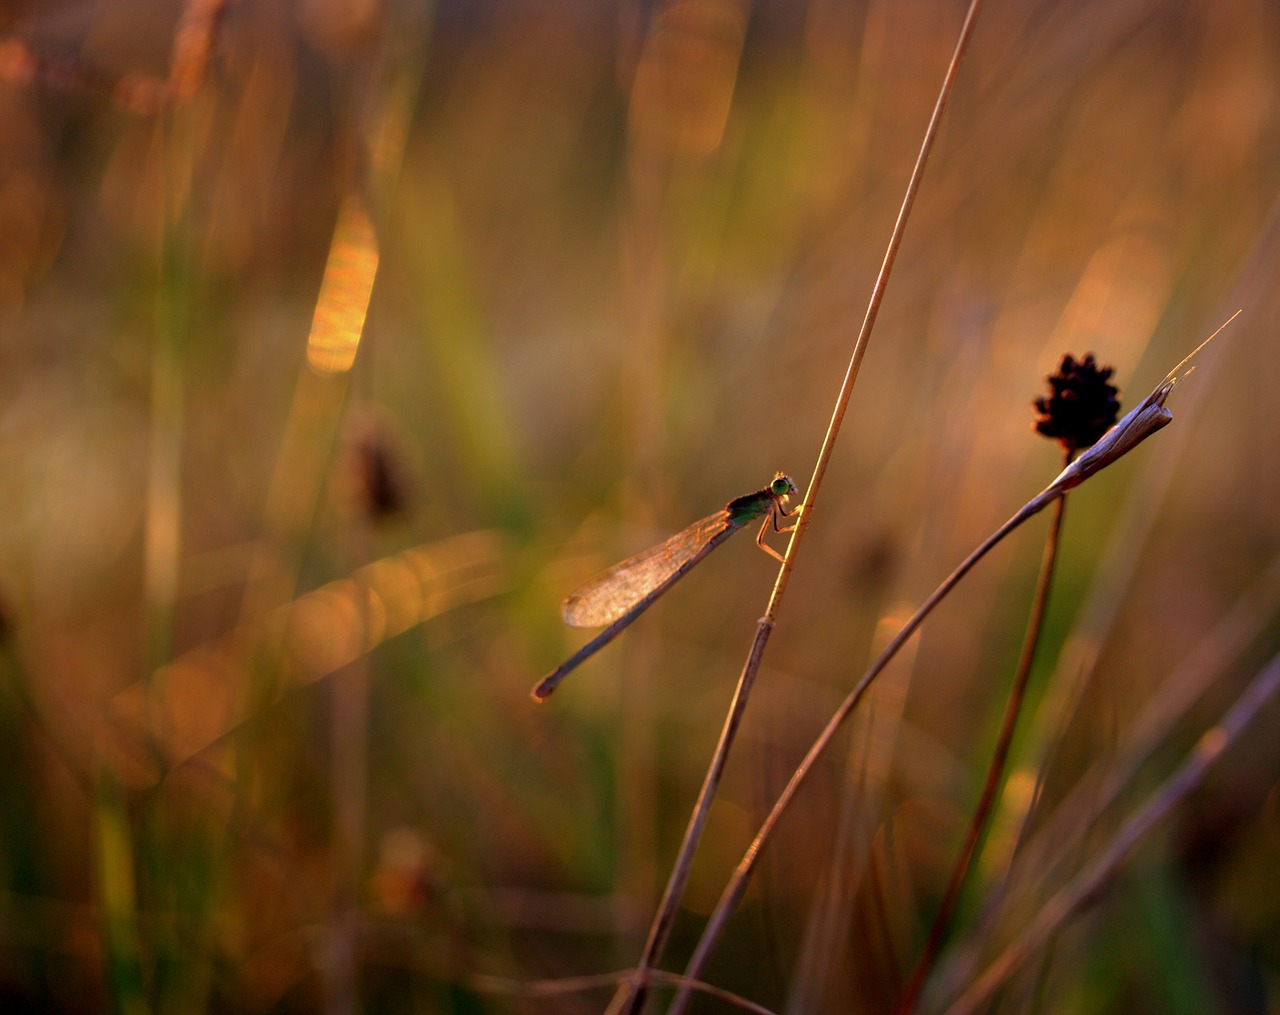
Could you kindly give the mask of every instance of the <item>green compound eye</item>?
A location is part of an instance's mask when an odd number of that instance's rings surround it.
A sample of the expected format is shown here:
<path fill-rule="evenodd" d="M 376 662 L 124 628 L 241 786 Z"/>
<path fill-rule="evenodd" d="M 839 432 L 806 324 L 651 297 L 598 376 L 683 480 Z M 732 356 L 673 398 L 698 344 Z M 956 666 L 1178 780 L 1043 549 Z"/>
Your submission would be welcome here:
<path fill-rule="evenodd" d="M 791 495 L 797 493 L 797 488 L 789 476 L 782 473 L 778 473 L 773 480 L 771 484 L 771 489 L 775 496 L 782 496 Z"/>

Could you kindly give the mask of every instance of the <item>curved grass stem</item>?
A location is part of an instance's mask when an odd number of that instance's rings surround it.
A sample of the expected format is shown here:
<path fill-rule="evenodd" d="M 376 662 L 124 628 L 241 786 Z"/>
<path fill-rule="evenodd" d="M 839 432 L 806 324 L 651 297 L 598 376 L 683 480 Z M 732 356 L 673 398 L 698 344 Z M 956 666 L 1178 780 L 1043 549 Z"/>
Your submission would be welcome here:
<path fill-rule="evenodd" d="M 1236 742 L 1268 703 L 1280 692 L 1280 657 L 1275 657 L 1241 693 L 1219 724 L 1205 732 L 1180 767 L 1148 799 L 1145 804 L 1124 823 L 1102 851 L 1078 875 L 1043 906 L 1017 939 L 1007 947 L 946 1011 L 948 1015 L 971 1015 L 986 1008 L 996 991 L 1064 926 L 1091 901 L 1129 858 L 1143 840 L 1200 786 L 1223 751 Z"/>
<path fill-rule="evenodd" d="M 1055 503 L 1025 636 L 995 747 L 973 815 L 918 961 L 897 1008 L 898 1015 L 907 1015 L 914 1010 L 921 990 L 933 968 L 951 924 L 952 917 L 1003 780 L 1005 769 L 1041 632 L 1057 556 L 1066 500 L 1064 496 Z"/>
<path fill-rule="evenodd" d="M 839 729 L 852 713 L 874 681 L 912 636 L 935 607 L 987 553 L 1017 527 L 1062 495 L 1063 491 L 1050 488 L 1043 491 L 1027 503 L 977 547 L 931 594 L 897 633 L 846 697 L 812 745 L 769 813 L 737 867 L 711 915 L 685 972 L 686 977 L 696 979 L 748 885 L 758 859 L 799 788 L 833 740 Z M 684 998 L 681 994 L 671 1008 L 672 1013 L 682 1012 Z"/>
<path fill-rule="evenodd" d="M 1024 521 L 1133 450 L 1138 445 L 1173 420 L 1164 404 L 1190 359 L 1223 329 L 1225 324 L 1171 371 L 1144 400 L 1115 424 L 1094 445 L 1073 461 L 1047 486 L 974 550 L 934 591 L 894 637 L 840 705 L 793 774 L 732 876 L 706 925 L 685 973 L 692 979 L 698 978 L 706 959 L 746 889 L 757 860 L 798 789 L 877 676 L 913 634 L 936 605 L 986 553 Z M 683 994 L 677 997 L 671 1012 L 683 1011 L 685 999 Z"/>

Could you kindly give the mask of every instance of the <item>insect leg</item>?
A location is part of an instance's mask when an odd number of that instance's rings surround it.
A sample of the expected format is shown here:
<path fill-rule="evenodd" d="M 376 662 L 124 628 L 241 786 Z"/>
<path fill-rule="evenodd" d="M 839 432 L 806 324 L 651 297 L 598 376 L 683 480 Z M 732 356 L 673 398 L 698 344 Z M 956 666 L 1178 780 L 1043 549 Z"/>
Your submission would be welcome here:
<path fill-rule="evenodd" d="M 769 515 L 764 519 L 757 535 L 756 542 L 759 547 L 781 562 L 785 562 L 785 557 L 771 546 L 764 542 L 764 539 L 772 518 L 776 532 L 785 530 L 778 530 L 775 517 L 774 510 L 771 509 Z"/>

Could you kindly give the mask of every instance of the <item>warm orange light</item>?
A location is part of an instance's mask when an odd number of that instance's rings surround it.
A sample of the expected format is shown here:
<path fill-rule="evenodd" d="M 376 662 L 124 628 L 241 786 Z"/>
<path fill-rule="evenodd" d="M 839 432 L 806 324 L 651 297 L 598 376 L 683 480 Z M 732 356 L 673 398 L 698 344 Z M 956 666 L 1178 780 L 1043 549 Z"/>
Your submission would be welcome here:
<path fill-rule="evenodd" d="M 629 115 L 632 137 L 641 147 L 666 154 L 698 158 L 710 156 L 721 144 L 738 73 L 747 19 L 743 7 L 733 0 L 675 0 L 657 16 L 636 70 Z"/>
<path fill-rule="evenodd" d="M 328 375 L 344 373 L 353 365 L 363 329 L 379 260 L 377 241 L 368 215 L 360 198 L 351 194 L 345 201 L 339 215 L 317 302 L 307 349 L 307 361 L 317 373 Z"/>

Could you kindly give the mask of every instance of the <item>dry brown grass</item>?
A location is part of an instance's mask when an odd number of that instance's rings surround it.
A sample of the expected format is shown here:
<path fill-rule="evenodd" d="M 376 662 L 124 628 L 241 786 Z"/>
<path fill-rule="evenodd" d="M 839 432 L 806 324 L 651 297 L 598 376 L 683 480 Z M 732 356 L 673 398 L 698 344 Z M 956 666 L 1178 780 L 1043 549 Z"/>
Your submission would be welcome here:
<path fill-rule="evenodd" d="M 569 649 L 555 606 L 575 582 L 783 470 L 800 477 L 810 467 L 963 9 L 931 2 L 611 4 L 276 5 L 240 0 L 196 32 L 213 4 L 28 5 L 7 13 L 0 59 L 0 589 L 7 629 L 0 711 L 0 998 L 15 1008 L 162 1010 L 599 1010 L 610 990 L 522 1001 L 479 976 L 538 982 L 634 964 L 773 572 L 748 545 L 726 547 L 540 709 L 526 687 Z M 845 424 L 663 964 L 680 969 L 732 865 L 822 723 L 892 633 L 955 563 L 1057 470 L 1057 451 L 1031 435 L 1029 402 L 1065 350 L 1113 363 L 1127 407 L 1236 306 L 1246 311 L 1174 397 L 1176 424 L 1074 493 L 1027 716 L 999 807 L 925 1007 L 954 998 L 1068 886 L 1275 653 L 1277 457 L 1272 453 L 1280 18 L 1261 2 L 987 3 L 915 210 Z M 705 978 L 771 1009 L 885 1011 L 908 976 L 967 822 L 1013 669 L 1043 537 L 1033 524 L 994 553 L 935 614 L 795 803 Z M 1241 744 L 1001 996 L 999 1011 L 1264 1011 L 1278 992 L 1274 714 L 1264 712 Z M 369 432 L 403 484 L 395 511 L 369 510 Z"/>

